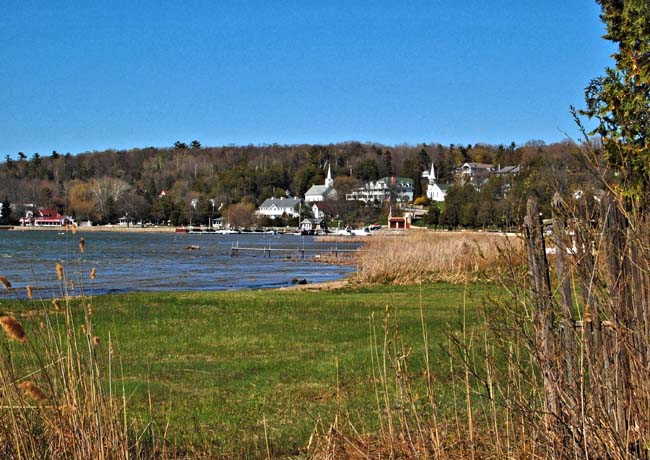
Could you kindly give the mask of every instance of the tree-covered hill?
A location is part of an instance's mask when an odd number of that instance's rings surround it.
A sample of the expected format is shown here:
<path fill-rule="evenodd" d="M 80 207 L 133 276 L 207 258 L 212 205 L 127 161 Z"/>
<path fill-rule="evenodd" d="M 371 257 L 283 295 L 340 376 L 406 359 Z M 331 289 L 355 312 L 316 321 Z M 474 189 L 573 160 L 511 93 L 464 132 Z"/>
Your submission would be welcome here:
<path fill-rule="evenodd" d="M 327 164 L 331 165 L 336 187 L 341 196 L 367 181 L 394 175 L 412 178 L 415 183 L 415 196 L 420 196 L 426 188 L 420 174 L 433 163 L 440 182 L 453 183 L 453 170 L 464 162 L 488 163 L 495 166 L 522 165 L 522 171 L 535 183 L 521 184 L 536 193 L 551 193 L 550 188 L 569 190 L 572 184 L 578 182 L 582 168 L 575 154 L 579 148 L 570 142 L 547 145 L 534 141 L 521 145 L 497 146 L 477 144 L 473 146 L 411 145 L 386 146 L 377 144 L 352 142 L 324 145 L 279 145 L 204 147 L 197 140 L 187 144 L 179 141 L 169 148 L 142 148 L 83 153 L 75 155 L 53 152 L 48 156 L 35 153 L 29 156 L 19 151 L 17 159 L 7 154 L 4 163 L 0 163 L 0 198 L 15 205 L 19 215 L 23 205 L 32 204 L 37 207 L 55 208 L 80 220 L 91 220 L 95 222 L 112 222 L 125 213 L 137 220 L 157 222 L 171 220 L 174 224 L 188 222 L 190 212 L 194 213 L 194 221 L 199 222 L 235 203 L 243 203 L 257 206 L 266 198 L 288 194 L 301 197 L 311 185 L 323 183 Z M 189 210 L 194 199 L 196 207 Z"/>

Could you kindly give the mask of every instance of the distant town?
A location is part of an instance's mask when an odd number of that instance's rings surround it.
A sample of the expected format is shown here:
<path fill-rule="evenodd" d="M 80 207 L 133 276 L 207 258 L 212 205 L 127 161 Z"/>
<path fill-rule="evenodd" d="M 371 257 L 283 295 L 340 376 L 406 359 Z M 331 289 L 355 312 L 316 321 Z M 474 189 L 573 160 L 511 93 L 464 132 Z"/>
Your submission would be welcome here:
<path fill-rule="evenodd" d="M 547 145 L 537 140 L 521 145 L 426 145 L 389 147 L 355 142 L 326 145 L 285 146 L 203 147 L 198 140 L 187 144 L 180 141 L 170 148 L 152 148 L 84 153 L 75 155 L 52 152 L 49 156 L 18 154 L 17 158 L 7 155 L 0 167 L 0 224 L 41 227 L 65 225 L 74 222 L 78 225 L 145 226 L 178 226 L 228 229 L 294 228 L 306 232 L 326 232 L 332 229 L 386 226 L 403 229 L 414 225 L 441 228 L 470 228 L 503 229 L 518 225 L 524 212 L 523 196 L 536 195 L 545 203 L 550 184 L 570 195 L 589 187 L 581 164 L 576 155 L 579 147 L 570 141 Z"/>

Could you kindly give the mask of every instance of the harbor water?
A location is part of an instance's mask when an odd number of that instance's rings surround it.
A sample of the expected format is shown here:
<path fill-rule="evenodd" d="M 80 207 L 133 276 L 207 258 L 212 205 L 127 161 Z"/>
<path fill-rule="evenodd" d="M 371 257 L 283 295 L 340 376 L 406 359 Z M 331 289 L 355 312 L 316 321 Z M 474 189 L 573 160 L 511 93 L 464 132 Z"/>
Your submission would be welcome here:
<path fill-rule="evenodd" d="M 64 287 L 69 290 L 73 284 L 77 295 L 82 290 L 87 295 L 141 291 L 229 290 L 267 288 L 287 286 L 297 279 L 313 283 L 340 279 L 354 272 L 355 266 L 325 264 L 314 260 L 317 250 L 354 249 L 359 247 L 359 243 L 319 243 L 311 236 L 247 233 L 226 235 L 220 234 L 191 234 L 106 232 L 78 233 L 50 231 L 0 231 L 0 273 L 10 281 L 18 294 L 23 297 L 20 289 L 28 285 L 37 289 L 38 294 L 44 298 L 62 295 L 62 284 L 58 279 L 56 271 L 57 262 L 63 265 L 67 282 Z M 265 252 L 241 251 L 238 257 L 231 257 L 231 248 L 237 245 L 241 247 L 269 247 L 287 251 L 273 251 L 272 258 L 265 257 Z M 80 237 L 85 240 L 84 252 L 80 253 L 79 244 Z M 96 273 L 94 281 L 89 277 L 93 267 Z M 300 249 L 304 249 L 305 259 L 301 258 Z"/>

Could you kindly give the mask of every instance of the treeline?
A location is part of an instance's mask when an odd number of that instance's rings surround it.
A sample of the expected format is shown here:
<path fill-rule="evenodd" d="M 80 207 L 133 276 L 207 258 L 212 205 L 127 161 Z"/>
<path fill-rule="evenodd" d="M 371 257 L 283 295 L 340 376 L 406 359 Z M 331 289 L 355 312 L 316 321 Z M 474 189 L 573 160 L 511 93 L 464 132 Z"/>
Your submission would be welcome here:
<path fill-rule="evenodd" d="M 203 147 L 197 140 L 188 144 L 180 142 L 169 148 L 149 148 L 82 153 L 75 155 L 53 152 L 49 155 L 19 153 L 17 158 L 7 155 L 0 165 L 0 200 L 16 205 L 15 218 L 25 205 L 56 209 L 79 220 L 89 220 L 99 223 L 116 222 L 119 217 L 127 214 L 137 221 L 170 222 L 176 224 L 206 222 L 209 217 L 219 215 L 231 205 L 240 203 L 255 208 L 266 198 L 285 195 L 302 196 L 311 185 L 324 183 L 327 164 L 331 165 L 340 198 L 367 181 L 394 175 L 413 178 L 416 197 L 426 193 L 426 182 L 420 174 L 434 163 L 440 183 L 454 183 L 454 170 L 465 162 L 489 163 L 495 166 L 521 165 L 522 173 L 506 186 L 514 192 L 509 194 L 503 184 L 490 192 L 483 191 L 454 205 L 450 202 L 441 216 L 450 225 L 476 226 L 486 222 L 484 205 L 507 207 L 500 217 L 491 219 L 489 225 L 500 225 L 507 221 L 515 222 L 521 217 L 524 196 L 532 193 L 539 196 L 542 203 L 556 190 L 568 192 L 583 180 L 583 168 L 576 154 L 580 148 L 571 142 L 546 145 L 535 141 L 519 146 L 469 145 L 465 146 L 433 144 L 388 146 L 353 142 L 324 145 L 280 145 Z M 378 214 L 358 204 L 340 203 L 334 206 L 349 224 Z M 463 208 L 470 202 L 475 203 L 473 212 Z M 448 213 L 458 207 L 458 219 Z M 456 195 L 456 189 L 451 187 L 450 199 Z"/>
<path fill-rule="evenodd" d="M 520 164 L 520 172 L 515 175 L 492 175 L 479 188 L 470 183 L 454 183 L 448 188 L 444 205 L 433 204 L 424 222 L 430 225 L 449 228 L 496 228 L 500 229 L 517 227 L 521 224 L 526 211 L 526 204 L 529 197 L 534 196 L 540 201 L 542 214 L 550 217 L 552 197 L 555 192 L 559 192 L 568 201 L 573 202 L 577 197 L 593 195 L 595 186 L 592 175 L 586 173 L 586 169 L 582 163 L 583 157 L 577 147 L 572 145 L 566 151 L 546 149 L 542 149 L 538 154 L 525 157 Z"/>

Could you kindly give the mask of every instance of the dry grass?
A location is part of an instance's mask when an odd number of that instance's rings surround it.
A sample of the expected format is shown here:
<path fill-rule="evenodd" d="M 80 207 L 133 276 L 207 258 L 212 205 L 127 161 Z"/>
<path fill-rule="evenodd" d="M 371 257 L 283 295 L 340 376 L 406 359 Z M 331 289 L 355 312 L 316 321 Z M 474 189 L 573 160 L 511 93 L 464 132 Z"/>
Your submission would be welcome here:
<path fill-rule="evenodd" d="M 453 394 L 444 399 L 431 387 L 427 324 L 422 323 L 425 372 L 415 372 L 408 366 L 419 347 L 403 345 L 398 332 L 391 332 L 388 309 L 383 327 L 371 330 L 373 344 L 372 369 L 380 429 L 373 433 L 357 432 L 346 413 L 314 437 L 313 460 L 400 459 L 574 459 L 640 460 L 650 458 L 650 405 L 648 325 L 650 321 L 650 230 L 645 213 L 635 214 L 625 207 L 625 200 L 603 193 L 593 205 L 599 207 L 600 219 L 590 218 L 598 213 L 588 210 L 589 219 L 580 220 L 571 209 L 556 205 L 553 236 L 558 248 L 576 247 L 574 251 L 559 250 L 554 257 L 555 271 L 550 270 L 545 251 L 543 225 L 536 207 L 531 205 L 526 225 L 528 244 L 528 272 L 519 269 L 517 259 L 504 266 L 503 288 L 509 294 L 502 299 L 492 299 L 481 313 L 479 327 L 467 327 L 463 308 L 461 329 L 449 332 L 449 379 L 442 382 Z M 383 267 L 387 259 L 398 265 L 410 262 L 394 254 L 415 251 L 428 253 L 411 258 L 417 270 L 439 270 L 430 258 L 447 258 L 453 266 L 452 273 L 471 275 L 500 264 L 498 254 L 495 259 L 484 247 L 500 246 L 492 234 L 482 238 L 416 234 L 404 239 L 370 241 L 366 248 L 384 253 L 374 261 L 380 268 L 375 274 L 387 273 L 377 281 L 402 280 Z M 450 400 L 454 403 L 452 415 L 439 409 Z"/>
<path fill-rule="evenodd" d="M 504 251 L 514 251 L 518 253 L 522 247 L 521 240 L 517 237 L 508 237 L 502 234 L 475 232 L 428 232 L 420 231 L 394 235 L 389 234 L 377 235 L 367 239 L 365 244 L 357 259 L 358 271 L 355 280 L 362 283 L 379 283 L 408 284 L 423 281 L 441 281 L 456 282 L 475 281 L 498 272 L 504 262 L 502 256 Z"/>
<path fill-rule="evenodd" d="M 448 331 L 448 376 L 435 370 L 441 363 L 434 363 L 429 327 L 424 318 L 424 302 L 421 297 L 422 343 L 406 343 L 388 306 L 383 321 L 377 322 L 371 317 L 371 390 L 375 393 L 376 406 L 367 408 L 377 415 L 379 429 L 372 432 L 359 431 L 353 415 L 341 412 L 329 426 L 318 425 L 310 444 L 310 460 L 405 459 L 474 460 L 480 458 L 495 458 L 526 459 L 534 457 L 524 445 L 511 441 L 521 435 L 520 425 L 502 421 L 505 411 L 494 401 L 495 387 L 488 374 L 473 374 L 469 366 L 476 364 L 489 370 L 493 365 L 483 354 L 483 347 L 488 346 L 486 329 L 466 322 L 466 305 L 462 309 L 462 323 L 459 329 Z M 424 369 L 416 371 L 411 367 L 414 361 L 424 362 Z M 447 388 L 446 396 L 441 396 L 441 386 Z"/>
<path fill-rule="evenodd" d="M 92 311 L 92 298 L 71 298 L 66 287 L 68 276 L 61 263 L 55 265 L 57 275 L 61 282 L 61 298 L 48 302 L 34 298 L 31 286 L 20 316 L 30 320 L 22 324 L 14 316 L 0 316 L 0 325 L 4 331 L 0 336 L 0 393 L 2 397 L 0 408 L 0 458 L 15 459 L 120 459 L 145 458 L 144 452 L 152 453 L 152 440 L 147 429 L 138 429 L 127 418 L 125 393 L 114 383 L 115 368 L 120 366 L 113 356 L 110 336 L 101 338 L 107 342 L 107 347 L 93 334 Z M 11 286 L 10 281 L 3 277 L 5 286 Z"/>

